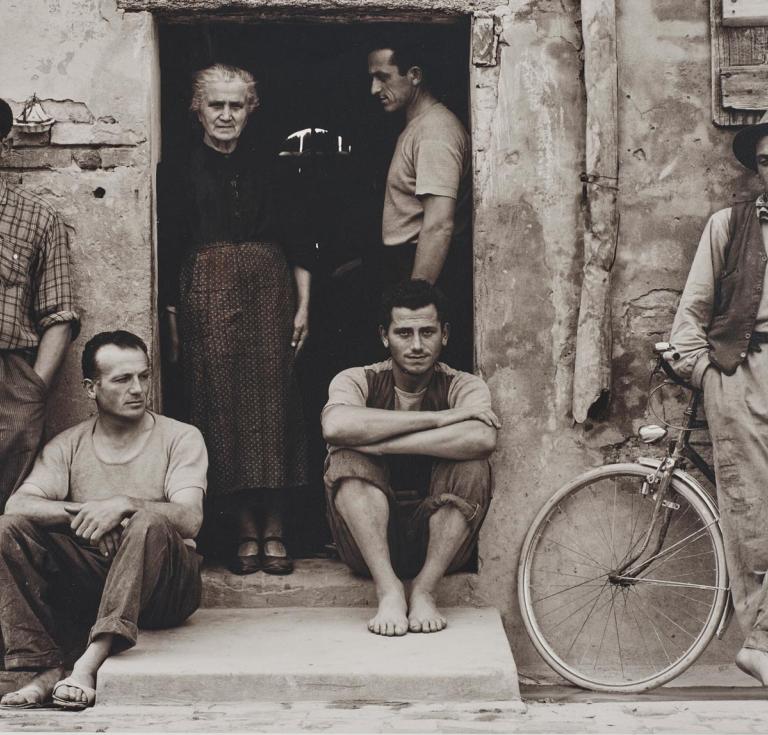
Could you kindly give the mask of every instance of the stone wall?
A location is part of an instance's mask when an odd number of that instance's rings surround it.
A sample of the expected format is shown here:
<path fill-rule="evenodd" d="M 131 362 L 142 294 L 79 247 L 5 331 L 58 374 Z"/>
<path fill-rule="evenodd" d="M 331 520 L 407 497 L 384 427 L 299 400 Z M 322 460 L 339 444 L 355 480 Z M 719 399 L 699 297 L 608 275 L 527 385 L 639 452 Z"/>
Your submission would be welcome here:
<path fill-rule="evenodd" d="M 84 418 L 92 410 L 80 386 L 79 354 L 86 339 L 102 329 L 127 328 L 153 343 L 152 286 L 152 187 L 150 143 L 153 53 L 153 24 L 150 16 L 118 13 L 114 0 L 28 0 L 3 3 L 0 37 L 0 94 L 18 114 L 25 99 L 36 92 L 48 113 L 56 118 L 49 144 L 39 136 L 25 137 L 14 130 L 13 151 L 0 162 L 10 179 L 39 194 L 61 211 L 69 227 L 77 302 L 84 323 L 81 335 L 72 347 L 50 403 L 50 431 L 54 433 Z"/>
<path fill-rule="evenodd" d="M 499 34 L 499 64 L 473 68 L 471 83 L 476 205 L 475 236 L 477 366 L 490 385 L 504 424 L 494 462 L 496 485 L 494 507 L 483 529 L 474 597 L 501 608 L 522 671 L 537 669 L 537 660 L 522 631 L 515 596 L 515 576 L 520 544 L 534 513 L 562 482 L 589 466 L 635 455 L 634 430 L 643 420 L 650 344 L 667 334 L 701 228 L 709 214 L 755 186 L 729 155 L 730 132 L 713 126 L 710 114 L 708 0 L 618 1 L 620 168 L 620 236 L 613 276 L 614 350 L 612 400 L 606 415 L 575 426 L 570 415 L 573 355 L 580 289 L 585 98 L 581 73 L 579 0 L 509 0 L 492 9 Z M 14 71 L 4 76 L 0 93 L 19 103 L 35 90 L 58 118 L 50 147 L 16 147 L 11 172 L 62 209 L 71 227 L 78 293 L 85 321 L 84 337 L 105 326 L 124 325 L 152 340 L 152 307 L 151 146 L 154 53 L 151 15 L 115 11 L 115 0 L 28 0 L 4 8 L 0 66 Z M 74 389 L 78 379 L 74 350 L 54 399 L 54 429 L 74 422 L 88 410 Z M 395 9 L 395 2 L 345 2 L 325 6 L 354 16 L 356 8 Z M 211 12 L 226 6 L 270 10 L 267 0 L 206 2 L 198 5 Z M 179 9 L 179 1 L 120 0 L 123 7 Z M 729 660 L 734 640 L 711 647 L 712 660 Z M 456 1 L 435 2 L 437 10 L 455 12 Z M 325 3 L 313 0 L 311 11 L 320 12 Z"/>

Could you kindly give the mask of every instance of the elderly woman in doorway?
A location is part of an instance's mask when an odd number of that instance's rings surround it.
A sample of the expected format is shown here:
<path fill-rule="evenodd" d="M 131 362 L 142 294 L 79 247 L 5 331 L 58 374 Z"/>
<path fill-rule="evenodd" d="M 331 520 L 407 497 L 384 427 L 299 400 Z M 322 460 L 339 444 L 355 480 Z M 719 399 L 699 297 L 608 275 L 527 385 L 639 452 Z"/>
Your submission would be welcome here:
<path fill-rule="evenodd" d="M 236 537 L 231 539 L 229 569 L 240 575 L 262 570 L 272 574 L 289 574 L 294 567 L 282 540 L 286 489 L 307 484 L 307 453 L 301 405 L 294 374 L 294 360 L 307 338 L 311 275 L 308 268 L 311 252 L 287 232 L 289 224 L 270 176 L 272 156 L 240 138 L 259 101 L 254 76 L 242 69 L 217 63 L 195 74 L 190 108 L 202 126 L 202 139 L 183 163 L 164 173 L 161 200 L 161 279 L 165 279 L 170 360 L 180 359 L 190 421 L 202 430 L 210 454 L 209 493 L 215 519 L 233 521 Z"/>

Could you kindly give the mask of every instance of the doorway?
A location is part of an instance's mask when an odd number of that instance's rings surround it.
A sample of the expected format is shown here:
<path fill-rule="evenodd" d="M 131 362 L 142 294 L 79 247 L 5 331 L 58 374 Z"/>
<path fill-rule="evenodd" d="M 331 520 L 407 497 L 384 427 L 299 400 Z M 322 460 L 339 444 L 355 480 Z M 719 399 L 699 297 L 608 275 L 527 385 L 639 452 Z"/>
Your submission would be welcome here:
<path fill-rule="evenodd" d="M 377 293 L 374 251 L 379 245 L 385 178 L 397 137 L 405 124 L 402 117 L 384 114 L 369 92 L 367 54 L 372 40 L 390 23 L 341 23 L 233 22 L 215 20 L 199 23 L 159 25 L 161 84 L 162 143 L 163 162 L 186 156 L 201 136 L 199 125 L 189 112 L 191 73 L 216 61 L 248 69 L 257 79 L 261 105 L 247 125 L 242 138 L 258 139 L 274 153 L 280 187 L 286 187 L 311 224 L 314 253 L 310 338 L 299 361 L 298 370 L 310 446 L 311 485 L 292 492 L 286 534 L 291 553 L 298 558 L 325 554 L 330 538 L 326 524 L 322 475 L 325 450 L 319 419 L 331 378 L 343 368 L 374 362 L 382 357 L 376 334 L 376 305 L 371 295 Z M 469 127 L 469 20 L 464 18 L 450 23 L 409 25 L 435 53 L 434 93 Z M 185 404 L 177 367 L 163 364 L 164 412 L 184 420 Z M 158 276 L 161 286 L 167 275 L 160 270 Z M 467 274 L 467 288 L 471 289 L 471 272 Z"/>

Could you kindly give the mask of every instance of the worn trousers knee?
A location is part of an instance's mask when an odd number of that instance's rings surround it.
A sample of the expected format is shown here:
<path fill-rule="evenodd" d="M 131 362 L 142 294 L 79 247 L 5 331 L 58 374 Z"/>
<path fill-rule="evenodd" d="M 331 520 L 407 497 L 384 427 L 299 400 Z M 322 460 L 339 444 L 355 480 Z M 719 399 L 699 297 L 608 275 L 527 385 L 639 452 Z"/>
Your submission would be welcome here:
<path fill-rule="evenodd" d="M 89 634 L 89 642 L 103 634 L 114 634 L 113 653 L 135 645 L 139 627 L 154 628 L 170 627 L 181 623 L 199 606 L 201 590 L 199 571 L 200 560 L 196 553 L 186 545 L 169 520 L 163 514 L 142 510 L 134 514 L 125 527 L 118 550 L 107 575 L 96 621 Z"/>

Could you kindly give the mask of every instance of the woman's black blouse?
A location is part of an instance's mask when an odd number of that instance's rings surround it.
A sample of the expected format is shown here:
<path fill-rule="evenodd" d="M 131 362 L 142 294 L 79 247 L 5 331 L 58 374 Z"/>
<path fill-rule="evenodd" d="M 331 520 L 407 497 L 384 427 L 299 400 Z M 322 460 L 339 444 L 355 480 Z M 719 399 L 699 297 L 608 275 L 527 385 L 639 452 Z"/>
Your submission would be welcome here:
<path fill-rule="evenodd" d="M 205 245 L 218 242 L 237 243 L 252 241 L 277 242 L 283 246 L 289 263 L 311 270 L 314 256 L 302 218 L 302 208 L 298 201 L 290 202 L 288 192 L 278 190 L 272 158 L 265 153 L 240 144 L 231 155 L 223 155 L 201 142 L 193 149 L 187 161 L 159 166 L 159 229 L 160 299 L 162 304 L 176 304 L 178 296 L 178 275 L 181 264 L 189 252 Z"/>

